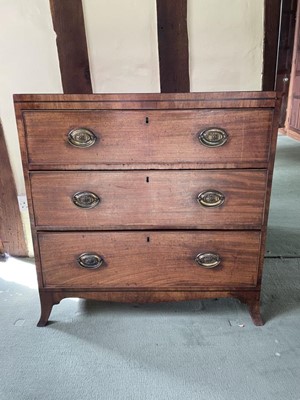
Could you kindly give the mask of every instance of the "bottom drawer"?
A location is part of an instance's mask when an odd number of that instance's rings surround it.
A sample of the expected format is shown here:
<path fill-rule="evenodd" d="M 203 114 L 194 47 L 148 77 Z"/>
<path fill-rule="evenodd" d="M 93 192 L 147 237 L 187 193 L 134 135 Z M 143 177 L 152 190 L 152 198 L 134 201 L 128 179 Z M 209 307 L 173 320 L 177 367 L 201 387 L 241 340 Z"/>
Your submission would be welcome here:
<path fill-rule="evenodd" d="M 218 288 L 243 286 L 250 287 L 256 286 L 260 247 L 260 232 L 240 232 L 166 231 L 162 232 L 145 231 L 141 232 L 105 232 L 91 233 L 87 232 L 73 233 L 39 233 L 39 241 L 44 287 L 87 288 L 114 289 L 184 290 L 208 287 Z"/>

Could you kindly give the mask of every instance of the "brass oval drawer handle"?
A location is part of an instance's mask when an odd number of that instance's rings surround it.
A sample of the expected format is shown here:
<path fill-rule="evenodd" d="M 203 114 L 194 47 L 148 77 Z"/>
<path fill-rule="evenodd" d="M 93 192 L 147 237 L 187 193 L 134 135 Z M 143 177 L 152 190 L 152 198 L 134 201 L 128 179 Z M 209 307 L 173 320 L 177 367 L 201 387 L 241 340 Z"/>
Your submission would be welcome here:
<path fill-rule="evenodd" d="M 199 266 L 200 266 L 206 269 L 211 269 L 217 267 L 221 262 L 220 256 L 218 254 L 212 253 L 201 253 L 196 256 L 195 260 Z"/>
<path fill-rule="evenodd" d="M 100 202 L 101 200 L 99 196 L 92 192 L 86 191 L 82 191 L 84 192 L 78 192 L 73 195 L 72 200 L 74 204 L 78 207 L 88 209 L 96 207 Z"/>
<path fill-rule="evenodd" d="M 205 207 L 217 207 L 221 206 L 224 202 L 225 198 L 224 194 L 218 191 L 214 190 L 209 190 L 201 192 L 197 197 L 197 201 L 200 203 L 199 204 Z"/>
<path fill-rule="evenodd" d="M 227 132 L 223 129 L 219 128 L 207 128 L 199 133 L 198 138 L 201 144 L 208 147 L 218 147 L 222 146 L 227 142 L 228 136 Z"/>
<path fill-rule="evenodd" d="M 71 130 L 68 134 L 68 142 L 73 146 L 81 148 L 86 148 L 91 146 L 94 145 L 97 139 L 96 135 L 90 130 L 86 128 L 78 128 Z"/>
<path fill-rule="evenodd" d="M 80 267 L 82 267 L 88 269 L 96 269 L 100 267 L 103 263 L 104 261 L 102 257 L 96 254 L 92 253 L 83 253 L 78 257 L 77 261 Z"/>

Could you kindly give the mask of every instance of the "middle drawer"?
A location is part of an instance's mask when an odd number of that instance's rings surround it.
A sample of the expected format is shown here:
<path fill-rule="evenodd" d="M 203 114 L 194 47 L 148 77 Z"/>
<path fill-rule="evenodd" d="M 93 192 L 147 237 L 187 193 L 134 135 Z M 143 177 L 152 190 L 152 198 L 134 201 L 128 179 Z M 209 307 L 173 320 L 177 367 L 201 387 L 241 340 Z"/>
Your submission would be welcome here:
<path fill-rule="evenodd" d="M 162 229 L 175 228 L 198 229 L 261 229 L 265 196 L 266 171 L 262 170 L 193 171 L 152 171 L 86 172 L 82 171 L 74 172 L 35 172 L 31 173 L 32 192 L 36 226 L 53 229 Z"/>

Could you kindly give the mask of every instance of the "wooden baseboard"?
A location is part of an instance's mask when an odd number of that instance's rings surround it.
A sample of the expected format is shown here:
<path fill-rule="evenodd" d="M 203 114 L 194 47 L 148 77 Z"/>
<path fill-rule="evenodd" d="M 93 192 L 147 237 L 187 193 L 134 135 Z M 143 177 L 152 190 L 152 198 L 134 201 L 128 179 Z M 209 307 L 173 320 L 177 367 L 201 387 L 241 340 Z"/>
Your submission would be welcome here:
<path fill-rule="evenodd" d="M 285 128 L 284 127 L 280 127 L 278 130 L 279 135 L 283 135 L 286 136 L 287 134 L 287 132 Z"/>
<path fill-rule="evenodd" d="M 297 132 L 293 130 L 289 129 L 286 131 L 286 135 L 291 138 L 295 140 L 300 141 L 300 132 Z"/>
<path fill-rule="evenodd" d="M 5 253 L 3 244 L 1 238 L 0 239 L 0 258 L 1 256 L 1 255 Z"/>

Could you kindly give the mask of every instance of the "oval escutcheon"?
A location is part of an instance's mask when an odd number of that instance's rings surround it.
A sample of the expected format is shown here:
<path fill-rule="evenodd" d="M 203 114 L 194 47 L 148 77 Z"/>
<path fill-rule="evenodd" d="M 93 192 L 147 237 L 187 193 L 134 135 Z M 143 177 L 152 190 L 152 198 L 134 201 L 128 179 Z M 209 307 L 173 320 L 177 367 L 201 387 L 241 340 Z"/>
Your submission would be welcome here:
<path fill-rule="evenodd" d="M 88 269 L 96 269 L 100 267 L 103 263 L 103 258 L 97 254 L 91 253 L 83 253 L 78 257 L 77 261 L 80 267 L 82 267 Z"/>
<path fill-rule="evenodd" d="M 68 142 L 73 146 L 81 148 L 86 148 L 91 146 L 95 143 L 97 138 L 95 134 L 90 130 L 86 128 L 78 128 L 71 130 L 68 134 Z"/>
<path fill-rule="evenodd" d="M 209 190 L 201 192 L 197 197 L 197 200 L 201 206 L 206 207 L 217 207 L 221 206 L 224 202 L 225 198 L 224 194 L 218 191 L 214 190 Z"/>
<path fill-rule="evenodd" d="M 211 269 L 216 267 L 220 264 L 221 260 L 219 255 L 214 253 L 201 253 L 196 256 L 195 260 L 200 267 L 207 269 Z"/>
<path fill-rule="evenodd" d="M 223 145 L 227 142 L 228 136 L 227 132 L 223 129 L 219 128 L 207 128 L 199 133 L 198 138 L 201 144 L 207 147 L 219 147 Z"/>
<path fill-rule="evenodd" d="M 78 207 L 88 209 L 96 207 L 100 202 L 100 200 L 101 200 L 99 196 L 92 192 L 86 191 L 81 191 L 83 192 L 78 192 L 73 195 L 72 200 L 74 204 Z"/>

